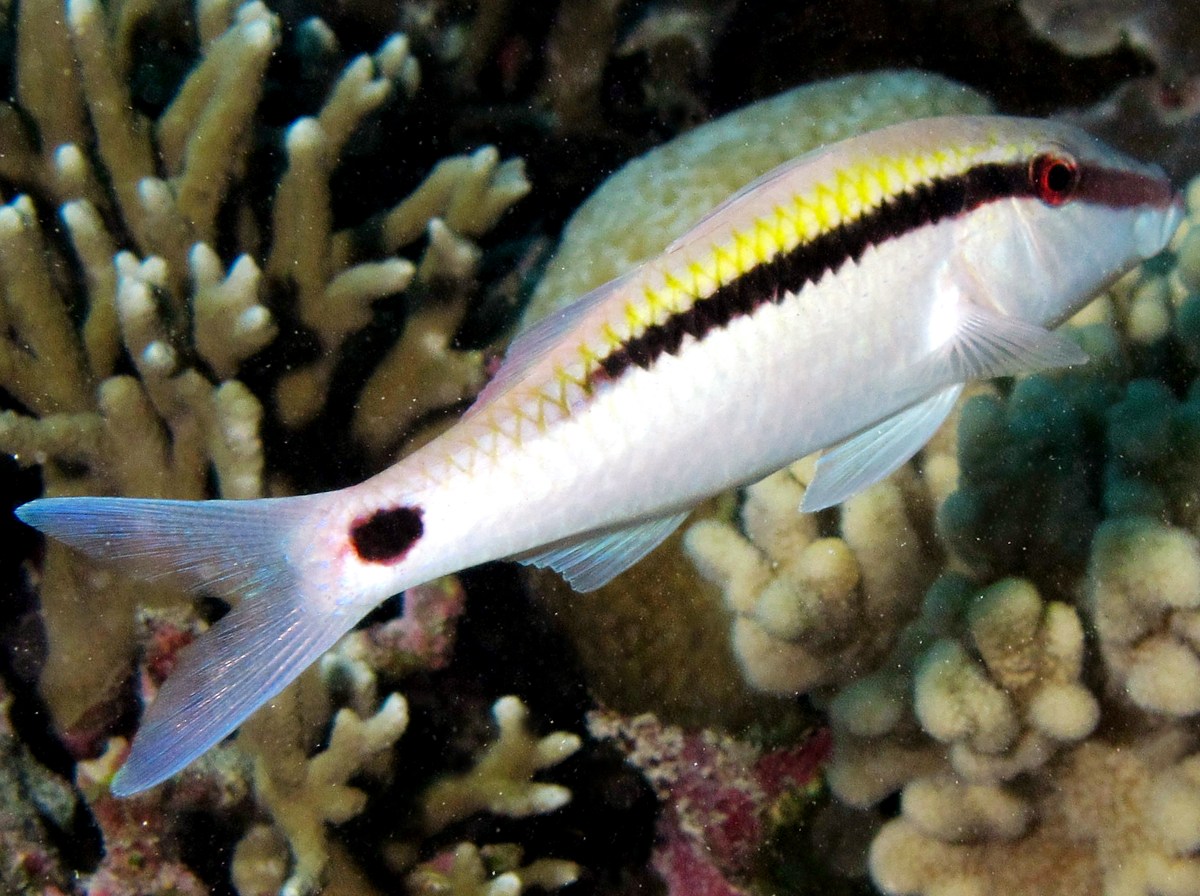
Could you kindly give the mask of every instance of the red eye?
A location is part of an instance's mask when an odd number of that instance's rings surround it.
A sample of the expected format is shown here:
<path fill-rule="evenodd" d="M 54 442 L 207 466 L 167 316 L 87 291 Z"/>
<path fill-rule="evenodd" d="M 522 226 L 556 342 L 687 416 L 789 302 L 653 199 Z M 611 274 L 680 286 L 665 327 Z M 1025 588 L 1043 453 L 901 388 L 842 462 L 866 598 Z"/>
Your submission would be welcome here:
<path fill-rule="evenodd" d="M 1069 200 L 1074 192 L 1079 180 L 1078 167 L 1074 160 L 1068 157 L 1054 154 L 1043 154 L 1036 157 L 1031 161 L 1029 171 L 1030 186 L 1041 201 L 1051 206 L 1058 206 Z"/>

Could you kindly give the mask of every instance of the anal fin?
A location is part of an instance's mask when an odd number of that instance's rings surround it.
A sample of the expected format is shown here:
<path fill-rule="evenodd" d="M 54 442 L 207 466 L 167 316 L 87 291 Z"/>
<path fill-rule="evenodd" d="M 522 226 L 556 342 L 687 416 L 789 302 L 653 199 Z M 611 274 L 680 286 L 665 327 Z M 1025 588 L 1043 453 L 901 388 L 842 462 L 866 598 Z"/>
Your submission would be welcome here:
<path fill-rule="evenodd" d="M 931 397 L 892 416 L 825 452 L 817 462 L 815 475 L 802 498 L 801 512 L 815 512 L 842 502 L 854 494 L 892 473 L 915 454 L 933 435 L 949 414 L 962 391 L 964 384 L 958 383 L 942 390 Z"/>
<path fill-rule="evenodd" d="M 548 567 L 560 573 L 576 591 L 587 592 L 596 590 L 643 558 L 679 527 L 690 511 L 655 519 L 617 530 L 559 544 L 545 550 L 518 558 L 523 563 L 541 568 Z"/>

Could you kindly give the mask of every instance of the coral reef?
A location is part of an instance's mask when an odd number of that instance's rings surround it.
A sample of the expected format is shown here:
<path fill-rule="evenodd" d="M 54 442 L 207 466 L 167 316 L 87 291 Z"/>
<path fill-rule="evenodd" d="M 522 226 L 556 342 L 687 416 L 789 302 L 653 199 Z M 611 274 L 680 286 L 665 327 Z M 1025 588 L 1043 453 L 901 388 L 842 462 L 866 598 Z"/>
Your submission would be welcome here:
<path fill-rule="evenodd" d="M 580 599 L 537 577 L 538 603 L 504 652 L 467 616 L 463 579 L 436 581 L 386 605 L 237 735 L 154 792 L 118 802 L 107 791 L 140 702 L 150 699 L 180 650 L 221 611 L 162 582 L 134 584 L 51 546 L 26 566 L 47 636 L 0 644 L 0 890 L 43 895 L 237 892 L 245 896 L 406 892 L 499 896 L 580 884 L 590 892 L 633 892 L 655 868 L 669 893 L 865 893 L 867 872 L 886 893 L 1079 892 L 1200 893 L 1196 718 L 1200 705 L 1195 377 L 1200 361 L 1200 181 L 1190 188 L 1191 217 L 1170 254 L 1125 279 L 1078 321 L 1090 369 L 982 387 L 913 464 L 844 506 L 810 519 L 794 515 L 812 468 L 805 462 L 703 510 L 703 519 L 598 595 Z M 749 14 L 736 4 L 559 2 L 543 17 L 510 2 L 446 3 L 29 0 L 0 5 L 0 51 L 10 62 L 0 122 L 0 447 L 41 472 L 46 493 L 250 497 L 329 487 L 381 467 L 463 405 L 486 379 L 500 326 L 480 321 L 487 301 L 514 315 L 567 205 L 631 153 L 737 102 L 812 77 L 820 58 L 783 71 L 735 50 Z M 936 75 L 884 71 L 800 87 L 687 133 L 619 170 L 576 214 L 525 318 L 532 321 L 662 247 L 701 213 L 760 172 L 821 142 L 906 117 L 991 108 L 979 94 Z M 1196 97 L 1189 7 L 1163 2 L 1098 5 L 1088 52 L 1124 39 L 1155 71 L 1082 117 L 1141 143 L 1138 153 L 1189 169 Z M 580 652 L 589 686 L 617 711 L 592 715 L 591 738 L 544 705 L 546 692 L 581 709 L 583 686 L 561 654 L 513 662 L 545 646 L 528 636 L 549 607 Z M 613 741 L 661 801 L 653 820 L 606 778 L 597 740 Z M 500 219 L 529 190 L 518 150 L 537 172 L 541 196 L 514 240 Z M 785 13 L 807 33 L 791 58 L 826 40 L 820 2 Z M 1053 3 L 1024 0 L 1024 15 L 1067 50 Z M 768 51 L 770 11 L 755 7 L 750 41 Z M 23 684 L 10 714 L 7 684 L 37 673 L 44 704 Z M 833 729 L 812 734 L 814 711 L 793 695 L 805 692 Z M 878 65 L 880 42 L 866 42 L 854 66 Z M 475 609 L 504 574 L 481 572 Z M 884 823 L 875 807 L 896 793 L 900 814 Z M 815 777 L 833 739 L 837 749 L 824 787 Z M 631 855 L 617 855 L 617 841 L 645 828 Z M 1023 77 L 1041 97 L 1048 80 L 1037 70 Z M 757 727 L 729 734 L 672 725 Z"/>
<path fill-rule="evenodd" d="M 827 775 L 834 797 L 865 812 L 899 792 L 900 816 L 882 826 L 869 849 L 870 878 L 886 893 L 908 896 L 1008 892 L 1200 893 L 1200 849 L 1195 837 L 1195 719 L 1200 712 L 1200 647 L 1196 619 L 1200 598 L 1200 545 L 1196 505 L 1199 300 L 1196 296 L 1198 186 L 1189 189 L 1189 215 L 1167 254 L 1125 277 L 1073 323 L 1092 360 L 1086 367 L 1002 382 L 964 400 L 951 423 L 913 465 L 844 504 L 832 521 L 801 517 L 797 510 L 810 465 L 801 463 L 745 490 L 736 521 L 693 523 L 685 543 L 699 570 L 722 586 L 733 622 L 733 643 L 750 682 L 769 691 L 807 691 L 828 712 L 835 746 Z M 875 506 L 868 525 L 879 550 L 853 542 L 863 508 Z M 872 585 L 867 572 L 877 552 L 895 564 Z"/>
<path fill-rule="evenodd" d="M 46 494 L 114 494 L 193 498 L 210 495 L 244 498 L 295 488 L 276 473 L 266 482 L 262 433 L 270 425 L 296 428 L 313 420 L 328 402 L 332 376 L 355 335 L 371 324 L 378 303 L 405 291 L 413 283 L 465 283 L 473 276 L 480 252 L 473 242 L 529 189 L 519 161 L 502 162 L 492 146 L 443 160 L 409 196 L 355 226 L 334 226 L 329 185 L 348 141 L 374 115 L 396 110 L 419 87 L 419 66 L 401 34 L 344 66 L 310 116 L 297 118 L 285 131 L 286 166 L 276 184 L 254 184 L 255 142 L 264 138 L 263 101 L 269 63 L 284 39 L 281 20 L 260 3 L 198 2 L 199 60 L 154 120 L 137 111 L 128 90 L 135 31 L 149 20 L 149 9 L 129 7 L 113 20 L 93 0 L 71 0 L 65 20 L 51 3 L 28 3 L 15 8 L 20 105 L 6 105 L 5 176 L 25 192 L 0 210 L 0 308 L 6 336 L 0 346 L 0 383 L 22 408 L 0 415 L 0 449 L 42 468 Z M 169 606 L 189 600 L 169 587 L 137 585 L 96 570 L 51 544 L 38 584 L 51 649 L 41 684 L 61 728 L 70 729 L 102 697 L 113 694 L 130 665 L 135 607 Z M 459 287 L 414 307 L 405 331 L 362 384 L 352 429 L 361 447 L 382 457 L 426 412 L 462 401 L 483 383 L 482 353 L 452 351 L 448 340 L 467 309 L 468 291 Z M 314 359 L 293 361 L 257 392 L 238 376 L 249 360 L 303 341 L 318 350 Z M 339 51 L 336 40 L 320 19 L 308 19 L 294 36 L 331 66 Z M 248 197 L 260 190 L 271 195 L 269 215 L 260 215 Z M 395 254 L 424 238 L 427 245 L 416 263 Z M 91 657 L 89 676 L 80 676 L 74 663 L 84 642 Z M 57 210 L 64 241 L 44 221 Z M 65 276 L 74 266 L 84 275 L 78 284 Z M 415 388 L 416 374 L 439 389 Z M 87 610 L 103 601 L 103 615 Z"/>
<path fill-rule="evenodd" d="M 68 784 L 34 761 L 10 724 L 9 715 L 12 699 L 0 681 L 0 858 L 0 890 L 9 893 L 58 893 L 68 891 L 70 873 L 54 845 L 55 838 L 70 834 L 72 816 L 76 807 L 76 798 Z"/>

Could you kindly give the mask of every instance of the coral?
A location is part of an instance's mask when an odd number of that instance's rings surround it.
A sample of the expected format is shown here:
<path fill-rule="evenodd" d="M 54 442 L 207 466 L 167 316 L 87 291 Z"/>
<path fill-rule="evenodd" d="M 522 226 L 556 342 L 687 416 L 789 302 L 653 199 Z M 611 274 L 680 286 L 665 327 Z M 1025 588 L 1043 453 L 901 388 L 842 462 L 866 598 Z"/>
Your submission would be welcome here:
<path fill-rule="evenodd" d="M 931 586 L 920 616 L 900 632 L 896 648 L 873 673 L 842 688 L 829 706 L 837 748 L 830 769 L 830 787 L 841 800 L 855 806 L 872 805 L 904 783 L 906 799 L 911 788 L 937 787 L 994 788 L 1045 762 L 1060 746 L 1089 736 L 1098 722 L 1097 698 L 1080 682 L 1083 669 L 1083 628 L 1077 611 L 1067 604 L 1045 601 L 1028 582 L 1011 578 L 977 592 L 963 577 L 950 575 Z"/>
<path fill-rule="evenodd" d="M 739 516 L 744 535 L 730 523 L 709 519 L 690 526 L 684 547 L 703 576 L 720 585 L 733 620 L 732 644 L 747 679 L 754 687 L 780 694 L 798 693 L 856 677 L 862 667 L 871 667 L 888 647 L 898 623 L 908 617 L 937 569 L 914 523 L 902 488 L 895 482 L 881 483 L 846 502 L 842 510 L 842 538 L 820 538 L 816 518 L 797 514 L 805 482 L 811 475 L 812 463 L 803 461 L 746 489 Z"/>
<path fill-rule="evenodd" d="M 464 609 L 465 592 L 458 578 L 446 577 L 407 590 L 403 595 L 404 611 L 402 615 L 349 633 L 321 658 L 322 674 L 332 691 L 343 690 L 338 681 L 349 683 L 350 704 L 360 711 L 367 711 L 364 704 L 374 700 L 376 679 L 380 674 L 394 681 L 417 669 L 437 670 L 446 667 L 452 652 L 457 622 Z"/>
<path fill-rule="evenodd" d="M 576 752 L 582 743 L 577 735 L 565 732 L 555 732 L 542 737 L 535 736 L 528 728 L 528 710 L 518 698 L 509 696 L 498 699 L 491 710 L 498 728 L 498 738 L 477 757 L 471 769 L 464 773 L 446 776 L 434 782 L 423 796 L 424 815 L 428 826 L 437 829 L 480 811 L 516 818 L 550 812 L 566 804 L 571 798 L 570 790 L 560 785 L 536 782 L 532 779 L 540 771 L 556 764 Z"/>
<path fill-rule="evenodd" d="M 1200 543 L 1191 532 L 1143 517 L 1125 517 L 1107 521 L 1098 529 L 1093 545 L 1089 574 L 1087 604 L 1109 675 L 1109 685 L 1145 711 L 1184 718 L 1200 713 Z"/>
<path fill-rule="evenodd" d="M 238 745 L 254 757 L 254 786 L 259 803 L 278 828 L 291 855 L 290 871 L 277 891 L 285 896 L 304 896 L 322 891 L 332 848 L 326 834 L 326 825 L 344 823 L 360 813 L 366 805 L 368 794 L 346 782 L 367 772 L 377 780 L 389 772 L 388 753 L 408 725 L 407 704 L 399 694 L 390 694 L 373 714 L 365 718 L 351 709 L 341 709 L 334 717 L 326 747 L 310 755 L 313 738 L 322 732 L 328 711 L 320 699 L 325 690 L 303 682 L 284 691 L 269 707 L 250 718 L 238 734 Z M 265 849 L 272 839 L 259 828 L 252 828 L 238 849 L 233 874 L 248 886 L 243 896 L 257 889 L 255 878 L 262 873 Z"/>
<path fill-rule="evenodd" d="M 150 793 L 125 801 L 108 795 L 108 783 L 128 751 L 123 739 L 116 738 L 101 757 L 77 764 L 76 783 L 88 801 L 94 819 L 103 837 L 104 855 L 99 867 L 85 879 L 84 892 L 91 895 L 173 893 L 183 896 L 208 896 L 208 888 L 180 858 L 179 842 L 175 832 L 177 821 L 175 813 L 189 802 L 173 799 L 187 791 L 185 786 L 169 800 L 160 800 Z M 208 800 L 196 794 L 188 794 L 197 801 L 190 806 L 204 805 Z"/>
<path fill-rule="evenodd" d="M 1068 54 L 1082 56 L 1101 55 L 1126 44 L 1148 55 L 1166 79 L 1178 78 L 1182 75 L 1200 73 L 1200 56 L 1195 51 L 1194 38 L 1200 26 L 1200 20 L 1193 5 L 1177 0 L 1103 0 L 1089 4 L 1084 15 L 1077 5 L 1067 0 L 1020 0 L 1019 9 L 1034 30 Z"/>
<path fill-rule="evenodd" d="M 752 891 L 751 882 L 765 844 L 769 839 L 781 806 L 790 798 L 811 788 L 828 753 L 829 740 L 822 732 L 792 747 L 765 750 L 729 736 L 706 731 L 692 732 L 663 724 L 650 714 L 630 718 L 599 710 L 589 715 L 589 729 L 594 736 L 615 741 L 631 763 L 640 769 L 657 793 L 662 807 L 657 824 L 657 844 L 651 862 L 673 896 L 742 896 Z"/>
<path fill-rule="evenodd" d="M 1200 21 L 1195 5 L 1181 0 L 1098 0 L 1083 7 L 1068 0 L 1021 0 L 1018 7 L 1033 31 L 1071 56 L 1097 56 L 1128 48 L 1148 61 L 1151 71 L 1143 77 L 1128 79 L 1107 98 L 1092 107 L 1073 111 L 1067 117 L 1119 147 L 1142 158 L 1160 162 L 1172 174 L 1184 180 L 1195 175 L 1198 169 L 1190 148 L 1195 144 L 1200 124 L 1200 53 L 1197 49 Z"/>
<path fill-rule="evenodd" d="M 286 51 L 282 21 L 262 4 L 198 0 L 195 9 L 197 60 L 155 119 L 145 115 L 129 91 L 137 31 L 157 23 L 145 3 L 110 13 L 92 0 L 72 0 L 64 17 L 54 4 L 27 3 L 5 10 L 16 18 L 18 86 L 15 102 L 2 106 L 4 175 L 26 193 L 0 208 L 0 384 L 20 407 L 0 414 L 0 449 L 42 468 L 46 494 L 110 494 L 197 498 L 211 495 L 244 498 L 295 488 L 276 474 L 266 482 L 261 432 L 304 426 L 329 405 L 333 371 L 380 305 L 418 282 L 443 297 L 414 306 L 409 325 L 363 383 L 352 428 L 361 446 L 381 459 L 424 413 L 462 401 L 483 383 L 482 353 L 454 351 L 448 342 L 468 306 L 479 251 L 474 242 L 528 189 L 519 160 L 502 161 L 494 147 L 444 159 L 408 197 L 353 226 L 335 225 L 331 184 L 350 139 L 378 115 L 395 112 L 418 88 L 420 69 L 401 34 L 338 69 L 338 42 L 320 19 L 309 19 L 291 35 L 332 73 L 311 116 L 297 118 L 285 131 L 286 166 L 273 185 L 256 145 L 271 138 L 265 110 L 272 57 Z M 186 605 L 190 599 L 165 585 L 133 585 L 50 545 L 38 587 L 51 648 L 41 685 L 61 729 L 69 729 L 118 689 L 131 661 L 134 607 Z M 294 358 L 254 391 L 239 375 L 268 349 Z M 396 255 L 425 237 L 426 247 L 416 263 Z M 90 674 L 78 675 L 77 661 L 86 644 Z M 440 389 L 416 389 L 413 370 Z M 272 199 L 268 215 L 254 205 L 259 194 Z M 56 210 L 65 240 L 49 224 Z"/>
<path fill-rule="evenodd" d="M 1171 733 L 1126 745 L 1089 741 L 1074 747 L 1039 772 L 1028 791 L 1032 799 L 987 793 L 936 792 L 903 801 L 901 817 L 886 824 L 872 844 L 870 859 L 872 877 L 885 893 L 897 896 L 938 896 L 942 894 L 1035 893 L 1053 892 L 1065 896 L 1105 893 L 1136 894 L 1200 894 L 1200 826 L 1200 758 L 1187 738 Z M 944 837 L 945 829 L 955 829 L 956 837 Z"/>
<path fill-rule="evenodd" d="M 579 868 L 574 863 L 552 859 L 540 859 L 521 867 L 522 850 L 514 844 L 499 844 L 482 848 L 464 842 L 423 864 L 407 878 L 410 890 L 416 896 L 518 896 L 529 887 L 551 890 L 567 886 L 579 878 Z"/>
<path fill-rule="evenodd" d="M 35 762 L 13 729 L 9 718 L 12 698 L 0 680 L 0 890 L 7 893 L 52 893 L 68 891 L 71 873 L 53 844 L 56 838 L 70 835 L 71 820 L 76 807 L 76 797 L 69 785 Z"/>

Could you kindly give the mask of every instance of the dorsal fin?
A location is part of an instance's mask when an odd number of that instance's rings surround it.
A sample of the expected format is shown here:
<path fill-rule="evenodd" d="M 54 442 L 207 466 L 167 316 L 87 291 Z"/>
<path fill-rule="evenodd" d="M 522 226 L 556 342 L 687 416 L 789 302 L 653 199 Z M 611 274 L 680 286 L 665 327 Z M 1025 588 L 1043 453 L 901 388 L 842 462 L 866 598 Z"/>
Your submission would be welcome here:
<path fill-rule="evenodd" d="M 516 337 L 509 346 L 501 367 L 480 393 L 462 418 L 468 419 L 509 389 L 561 342 L 565 335 L 577 327 L 589 313 L 624 287 L 640 270 L 641 266 L 595 288 L 571 304 L 550 314 Z"/>

